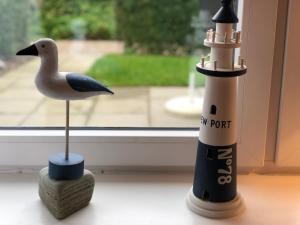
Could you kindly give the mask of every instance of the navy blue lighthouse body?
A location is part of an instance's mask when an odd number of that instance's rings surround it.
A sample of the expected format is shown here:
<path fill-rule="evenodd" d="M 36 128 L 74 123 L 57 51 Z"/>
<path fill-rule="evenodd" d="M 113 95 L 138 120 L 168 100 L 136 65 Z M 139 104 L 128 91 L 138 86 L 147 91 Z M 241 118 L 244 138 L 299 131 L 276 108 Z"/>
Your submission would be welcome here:
<path fill-rule="evenodd" d="M 231 0 L 223 0 L 221 9 L 216 14 L 212 20 L 216 25 L 216 31 L 211 29 L 207 32 L 207 36 L 204 41 L 204 45 L 211 48 L 210 60 L 205 62 L 203 57 L 196 67 L 197 71 L 206 75 L 206 84 L 203 107 L 200 124 L 200 129 L 195 170 L 194 182 L 193 187 L 188 197 L 187 202 L 190 209 L 199 214 L 204 216 L 216 218 L 228 217 L 235 215 L 241 211 L 243 205 L 240 197 L 237 193 L 236 182 L 237 132 L 237 93 L 238 77 L 246 73 L 246 67 L 243 59 L 239 59 L 236 65 L 234 61 L 234 49 L 241 46 L 240 33 L 234 30 L 234 24 L 239 21 L 232 7 Z"/>

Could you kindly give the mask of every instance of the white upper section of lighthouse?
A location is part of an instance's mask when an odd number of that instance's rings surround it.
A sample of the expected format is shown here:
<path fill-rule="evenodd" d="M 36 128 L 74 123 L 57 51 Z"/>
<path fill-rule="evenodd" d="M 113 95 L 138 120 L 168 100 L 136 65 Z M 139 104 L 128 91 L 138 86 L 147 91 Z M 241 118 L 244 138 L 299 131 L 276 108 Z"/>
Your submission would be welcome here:
<path fill-rule="evenodd" d="M 197 70 L 202 73 L 206 75 L 221 77 L 230 77 L 239 76 L 246 73 L 245 63 L 244 59 L 239 59 L 237 63 L 234 62 L 234 49 L 241 47 L 241 32 L 233 30 L 234 24 L 238 22 L 238 20 L 232 8 L 230 0 L 222 0 L 222 6 L 213 18 L 213 22 L 216 22 L 216 30 L 211 29 L 207 31 L 206 39 L 204 41 L 204 45 L 211 48 L 210 60 L 206 63 L 202 57 L 201 62 L 197 65 Z"/>
<path fill-rule="evenodd" d="M 240 59 L 236 64 L 234 61 L 234 51 L 241 46 L 241 33 L 234 30 L 234 24 L 238 22 L 238 20 L 231 6 L 231 0 L 223 0 L 221 9 L 216 14 L 213 18 L 213 20 L 216 24 L 216 30 L 211 29 L 207 31 L 206 39 L 204 41 L 204 45 L 211 48 L 210 60 L 206 62 L 204 57 L 202 58 L 200 63 L 197 64 L 197 71 L 207 76 L 206 79 L 204 100 L 200 126 L 199 140 L 205 144 L 215 146 L 228 146 L 237 143 L 237 94 L 238 76 L 245 74 L 247 69 L 244 60 Z"/>

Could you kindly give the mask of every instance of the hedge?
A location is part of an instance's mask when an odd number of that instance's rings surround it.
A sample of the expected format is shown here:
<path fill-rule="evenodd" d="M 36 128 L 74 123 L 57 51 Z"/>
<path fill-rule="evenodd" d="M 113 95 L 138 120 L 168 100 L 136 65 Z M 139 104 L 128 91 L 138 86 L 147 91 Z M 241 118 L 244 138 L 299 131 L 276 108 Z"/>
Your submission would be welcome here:
<path fill-rule="evenodd" d="M 186 36 L 192 32 L 191 21 L 193 16 L 197 14 L 199 10 L 198 0 L 116 0 L 116 12 L 117 28 L 119 37 L 125 41 L 126 46 L 136 50 L 148 53 L 173 53 L 185 46 Z"/>
<path fill-rule="evenodd" d="M 44 32 L 46 36 L 56 39 L 78 39 L 82 38 L 93 39 L 112 39 L 115 35 L 115 21 L 113 5 L 113 0 L 43 0 L 41 7 L 41 21 Z"/>
<path fill-rule="evenodd" d="M 32 9 L 30 0 L 24 0 L 16 2 L 11 0 L 0 0 L 0 8 L 2 9 L 0 15 L 0 27 L 1 31 L 0 40 L 0 56 L 5 59 L 14 56 L 17 50 L 25 46 L 29 39 L 29 22 Z"/>

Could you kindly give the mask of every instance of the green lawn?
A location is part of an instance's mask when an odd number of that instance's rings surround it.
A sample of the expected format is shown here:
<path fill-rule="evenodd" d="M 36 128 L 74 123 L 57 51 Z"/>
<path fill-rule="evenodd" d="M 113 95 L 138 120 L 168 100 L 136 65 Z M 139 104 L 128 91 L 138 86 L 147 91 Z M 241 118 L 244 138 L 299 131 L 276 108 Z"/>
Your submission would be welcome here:
<path fill-rule="evenodd" d="M 189 70 L 195 70 L 195 59 L 191 57 L 168 56 L 154 55 L 144 55 L 124 54 L 120 55 L 112 54 L 97 60 L 87 73 L 89 75 L 109 86 L 186 86 L 188 83 L 188 78 Z M 204 77 L 199 74 L 197 82 L 200 86 L 204 85 Z"/>

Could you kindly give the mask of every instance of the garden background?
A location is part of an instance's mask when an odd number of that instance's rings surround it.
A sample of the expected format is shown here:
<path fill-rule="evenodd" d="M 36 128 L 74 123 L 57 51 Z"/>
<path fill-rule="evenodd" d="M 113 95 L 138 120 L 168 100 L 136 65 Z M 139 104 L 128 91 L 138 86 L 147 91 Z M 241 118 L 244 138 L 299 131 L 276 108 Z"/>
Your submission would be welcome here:
<path fill-rule="evenodd" d="M 195 74 L 195 65 L 199 58 L 208 54 L 208 49 L 203 48 L 202 44 L 207 28 L 212 26 L 210 20 L 211 16 L 219 6 L 219 1 L 197 0 L 87 0 L 25 0 L 16 2 L 8 0 L 0 0 L 0 27 L 3 32 L 0 37 L 0 73 L 3 78 L 14 71 L 32 60 L 32 58 L 16 58 L 14 52 L 41 37 L 49 37 L 56 40 L 60 48 L 60 52 L 65 58 L 61 67 L 87 74 L 113 88 L 119 88 L 121 93 L 134 93 L 139 96 L 135 88 L 146 88 L 150 101 L 154 99 L 151 90 L 160 90 L 163 92 L 154 95 L 160 97 L 158 102 L 150 104 L 163 106 L 167 100 L 174 96 L 188 93 L 187 87 L 191 81 L 191 74 Z M 173 115 L 166 114 L 172 120 L 161 125 L 162 126 L 180 126 L 185 123 L 189 126 L 197 126 L 198 118 L 178 118 Z M 204 76 L 196 75 L 193 82 L 196 89 L 204 86 Z M 141 126 L 160 126 L 159 123 L 152 123 L 154 119 L 148 119 L 149 124 L 141 123 Z M 27 73 L 33 73 L 34 69 L 30 68 Z M 83 124 L 90 125 L 87 118 Z M 20 125 L 28 124 L 23 122 L 14 123 Z M 116 43 L 123 46 L 116 49 Z M 130 110 L 127 110 L 126 115 L 131 114 Z M 177 119 L 183 120 L 178 124 Z M 48 122 L 44 125 L 53 125 Z M 159 111 L 162 115 L 164 109 Z M 196 94 L 202 93 L 202 89 Z M 143 96 L 143 90 L 139 93 Z M 129 103 L 128 108 L 133 107 Z M 191 121 L 186 123 L 185 119 Z M 155 107 L 145 107 L 151 109 Z M 169 90 L 160 88 L 169 88 Z M 134 104 L 138 104 L 137 100 Z"/>

